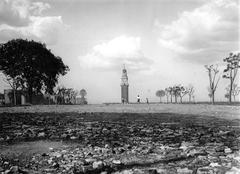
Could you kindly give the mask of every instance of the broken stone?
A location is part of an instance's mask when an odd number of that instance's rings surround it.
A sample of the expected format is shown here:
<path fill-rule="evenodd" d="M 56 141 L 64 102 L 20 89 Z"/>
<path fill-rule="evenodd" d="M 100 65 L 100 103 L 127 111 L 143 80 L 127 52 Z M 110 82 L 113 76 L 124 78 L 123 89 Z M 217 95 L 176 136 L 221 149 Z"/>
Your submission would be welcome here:
<path fill-rule="evenodd" d="M 208 167 L 200 167 L 202 168 L 198 168 L 197 173 L 198 174 L 214 174 L 214 172 L 212 168 Z"/>
<path fill-rule="evenodd" d="M 119 160 L 113 160 L 112 163 L 118 165 L 122 164 L 121 163 L 121 161 Z"/>
<path fill-rule="evenodd" d="M 177 171 L 178 174 L 192 174 L 193 172 L 193 171 L 187 168 L 178 168 Z"/>
<path fill-rule="evenodd" d="M 229 148 L 225 148 L 224 151 L 226 153 L 232 153 L 232 150 Z"/>
<path fill-rule="evenodd" d="M 240 172 L 240 168 L 234 167 L 233 167 L 228 171 L 227 170 L 226 174 L 239 174 Z"/>
<path fill-rule="evenodd" d="M 102 161 L 97 161 L 93 162 L 93 169 L 98 169 L 102 168 L 104 164 L 103 163 Z"/>
<path fill-rule="evenodd" d="M 38 132 L 38 137 L 41 138 L 45 137 L 45 133 L 44 132 L 40 132 L 39 134 Z"/>

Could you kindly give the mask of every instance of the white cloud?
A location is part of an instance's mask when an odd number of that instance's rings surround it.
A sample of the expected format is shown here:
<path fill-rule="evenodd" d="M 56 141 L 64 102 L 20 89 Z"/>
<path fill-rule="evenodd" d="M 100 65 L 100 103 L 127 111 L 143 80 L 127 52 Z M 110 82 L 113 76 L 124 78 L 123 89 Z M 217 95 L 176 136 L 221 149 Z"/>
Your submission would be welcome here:
<path fill-rule="evenodd" d="M 155 24 L 160 30 L 160 36 L 158 40 L 160 44 L 165 47 L 174 51 L 182 57 L 188 58 L 192 61 L 204 62 L 218 60 L 220 55 L 224 54 L 228 54 L 230 50 L 235 50 L 238 48 L 239 32 L 239 15 L 238 17 L 239 6 L 237 0 L 212 0 L 207 2 L 198 8 L 197 8 L 192 11 L 186 11 L 181 14 L 177 20 L 168 25 L 161 25 L 157 20 Z"/>
<path fill-rule="evenodd" d="M 113 69 L 122 65 L 125 64 L 127 65 L 128 69 L 137 70 L 141 70 L 148 69 L 150 64 L 153 62 L 149 59 L 145 57 L 141 50 L 141 39 L 138 37 L 133 37 L 121 36 L 113 39 L 107 42 L 102 43 L 93 47 L 91 51 L 91 52 L 84 56 L 80 56 L 79 58 L 81 66 L 89 68 L 104 69 Z"/>
<path fill-rule="evenodd" d="M 58 35 L 64 26 L 61 16 L 43 16 L 42 12 L 45 10 L 50 8 L 50 5 L 48 3 L 38 2 L 32 2 L 29 0 L 4 0 L 0 2 L 0 41 L 6 41 L 15 38 L 26 38 L 38 40 L 45 42 L 49 44 L 53 44 L 57 42 Z"/>

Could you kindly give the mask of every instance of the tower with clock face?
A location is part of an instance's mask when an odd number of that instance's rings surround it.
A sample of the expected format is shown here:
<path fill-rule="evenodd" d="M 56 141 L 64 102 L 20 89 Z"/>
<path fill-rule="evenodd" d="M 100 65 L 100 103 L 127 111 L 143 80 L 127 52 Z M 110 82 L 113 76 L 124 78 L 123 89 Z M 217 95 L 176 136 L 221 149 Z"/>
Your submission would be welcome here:
<path fill-rule="evenodd" d="M 128 86 L 129 88 L 128 80 L 127 71 L 125 67 L 125 65 L 122 71 L 121 84 L 121 102 L 124 103 L 129 103 L 129 97 Z"/>

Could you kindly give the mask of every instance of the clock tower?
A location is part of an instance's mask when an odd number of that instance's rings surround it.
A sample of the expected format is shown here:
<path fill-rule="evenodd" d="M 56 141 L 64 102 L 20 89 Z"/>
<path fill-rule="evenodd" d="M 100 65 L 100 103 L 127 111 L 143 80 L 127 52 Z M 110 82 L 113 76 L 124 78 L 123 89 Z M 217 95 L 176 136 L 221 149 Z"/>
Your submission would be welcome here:
<path fill-rule="evenodd" d="M 127 71 L 125 67 L 125 64 L 122 71 L 121 84 L 121 102 L 124 103 L 129 103 L 129 99 L 128 86 L 129 88 L 128 80 Z"/>

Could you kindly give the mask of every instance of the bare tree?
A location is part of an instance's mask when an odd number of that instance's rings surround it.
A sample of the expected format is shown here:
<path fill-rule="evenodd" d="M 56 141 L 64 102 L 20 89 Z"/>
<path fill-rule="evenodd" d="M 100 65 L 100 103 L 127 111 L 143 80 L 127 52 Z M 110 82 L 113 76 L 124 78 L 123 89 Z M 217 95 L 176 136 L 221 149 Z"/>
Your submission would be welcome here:
<path fill-rule="evenodd" d="M 191 101 L 191 100 L 194 94 L 195 90 L 193 85 L 191 84 L 190 83 L 186 89 L 188 94 L 189 100 L 190 103 Z"/>
<path fill-rule="evenodd" d="M 240 92 L 240 88 L 237 84 L 233 84 L 232 87 L 231 95 L 233 96 L 234 100 L 235 102 L 236 100 L 236 96 L 238 96 Z M 230 85 L 226 88 L 227 94 L 225 94 L 225 97 L 229 99 L 230 97 Z"/>
<path fill-rule="evenodd" d="M 208 89 L 208 96 L 210 101 L 208 102 L 212 102 L 212 95 L 210 87 L 206 88 Z"/>
<path fill-rule="evenodd" d="M 210 91 L 209 95 L 210 93 L 209 97 L 211 94 L 211 101 L 213 105 L 215 101 L 215 92 L 219 82 L 220 78 L 220 76 L 217 77 L 217 76 L 218 72 L 219 74 L 218 65 L 205 65 L 205 67 L 207 70 L 209 78 L 209 93 Z M 216 79 L 217 78 L 217 81 Z"/>
<path fill-rule="evenodd" d="M 165 96 L 165 91 L 163 90 L 159 90 L 156 92 L 156 96 L 160 98 L 160 104 L 162 102 L 161 99 L 161 98 Z"/>
<path fill-rule="evenodd" d="M 15 106 L 17 103 L 17 101 L 16 92 L 21 85 L 20 80 L 18 76 L 13 78 L 9 77 L 11 76 L 5 75 L 6 78 L 2 80 L 6 83 L 9 84 L 12 89 L 13 93 L 13 102 Z"/>
<path fill-rule="evenodd" d="M 62 87 L 58 86 L 55 92 L 55 94 L 57 97 L 57 103 L 60 104 L 75 104 L 76 102 L 76 96 L 78 95 L 78 91 L 73 89 L 74 88 L 67 88 L 63 86 Z"/>
<path fill-rule="evenodd" d="M 182 100 L 185 95 L 188 94 L 188 91 L 186 87 L 179 85 L 179 90 L 180 88 L 179 95 L 181 104 L 182 102 Z"/>
<path fill-rule="evenodd" d="M 224 68 L 224 73 L 223 78 L 226 78 L 230 80 L 229 93 L 229 101 L 231 104 L 232 100 L 232 95 L 233 85 L 237 75 L 238 71 L 238 70 L 240 67 L 239 63 L 240 61 L 240 53 L 236 54 L 230 53 L 229 57 L 226 58 L 222 61 L 227 62 L 227 66 L 225 70 Z"/>

